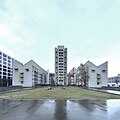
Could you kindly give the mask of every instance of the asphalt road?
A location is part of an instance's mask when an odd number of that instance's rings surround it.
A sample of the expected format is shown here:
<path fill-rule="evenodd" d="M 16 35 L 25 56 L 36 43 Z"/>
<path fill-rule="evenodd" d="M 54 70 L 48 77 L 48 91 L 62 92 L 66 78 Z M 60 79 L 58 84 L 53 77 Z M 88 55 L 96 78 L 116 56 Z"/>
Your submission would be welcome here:
<path fill-rule="evenodd" d="M 119 120 L 120 106 L 120 100 L 79 100 L 39 100 L 41 101 L 33 100 L 23 101 L 13 100 L 15 101 L 9 100 L 2 100 L 1 98 L 0 103 L 0 120 L 114 120 Z"/>

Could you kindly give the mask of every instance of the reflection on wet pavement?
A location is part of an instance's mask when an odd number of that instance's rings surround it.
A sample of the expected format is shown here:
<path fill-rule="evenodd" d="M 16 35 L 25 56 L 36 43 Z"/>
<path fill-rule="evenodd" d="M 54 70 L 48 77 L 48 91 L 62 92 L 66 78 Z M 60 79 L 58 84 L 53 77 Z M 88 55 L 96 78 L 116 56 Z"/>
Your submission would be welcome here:
<path fill-rule="evenodd" d="M 35 100 L 22 101 L 15 100 L 17 101 L 7 100 L 2 100 L 1 98 L 0 103 L 0 120 L 45 120 L 43 119 L 48 120 L 110 120 L 114 119 L 117 120 L 119 119 L 120 107 L 120 100 L 39 100 L 41 101 Z"/>
<path fill-rule="evenodd" d="M 111 93 L 115 94 L 120 95 L 120 91 L 112 90 L 105 90 L 109 93 Z"/>

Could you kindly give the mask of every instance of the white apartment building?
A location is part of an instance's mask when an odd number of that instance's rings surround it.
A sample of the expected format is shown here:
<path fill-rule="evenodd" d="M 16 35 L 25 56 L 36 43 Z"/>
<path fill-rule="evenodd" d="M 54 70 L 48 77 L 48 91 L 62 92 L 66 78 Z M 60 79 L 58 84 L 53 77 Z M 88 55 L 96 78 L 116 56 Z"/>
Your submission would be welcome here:
<path fill-rule="evenodd" d="M 12 85 L 15 86 L 31 87 L 38 86 L 36 85 L 43 84 L 41 85 L 49 84 L 48 72 L 43 69 L 36 63 L 32 60 L 30 60 L 30 61 L 23 65 L 22 65 L 15 61 L 13 61 L 13 80 Z"/>
<path fill-rule="evenodd" d="M 94 65 L 92 62 L 88 61 L 83 65 L 86 75 L 87 74 L 86 86 L 90 87 L 94 87 L 99 88 L 103 86 L 107 86 L 108 71 L 108 62 L 106 62 L 98 66 Z M 78 67 L 77 71 L 74 77 L 75 77 L 75 82 L 76 80 L 78 85 L 83 84 L 84 84 L 84 82 L 80 83 L 81 81 L 80 71 L 83 70 L 82 66 Z"/>
<path fill-rule="evenodd" d="M 116 75 L 118 76 L 109 77 L 107 83 L 108 81 L 108 85 L 114 87 L 120 87 L 120 74 Z"/>
<path fill-rule="evenodd" d="M 90 87 L 98 87 L 107 86 L 108 71 L 108 62 L 106 62 L 98 66 L 94 65 L 92 62 L 88 61 L 89 62 L 86 62 L 84 66 L 85 66 L 86 69 L 88 69 L 88 76 L 89 74 L 88 85 Z"/>
<path fill-rule="evenodd" d="M 57 49 L 56 47 L 55 50 L 55 81 L 57 85 L 66 85 L 67 83 L 67 48 L 64 48 L 64 46 L 58 45 Z"/>
<path fill-rule="evenodd" d="M 22 64 L 8 55 L 0 51 L 0 86 L 8 86 L 12 85 L 13 74 L 12 65 L 12 61 L 14 60 L 19 63 Z"/>

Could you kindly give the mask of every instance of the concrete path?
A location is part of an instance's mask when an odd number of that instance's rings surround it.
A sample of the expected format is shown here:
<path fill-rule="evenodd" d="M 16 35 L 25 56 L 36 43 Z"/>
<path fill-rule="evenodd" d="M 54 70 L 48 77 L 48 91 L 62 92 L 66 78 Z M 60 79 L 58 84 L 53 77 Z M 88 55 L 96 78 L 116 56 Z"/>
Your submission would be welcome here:
<path fill-rule="evenodd" d="M 114 90 L 112 90 L 100 89 L 89 88 L 89 90 L 91 90 L 101 92 L 112 94 L 120 95 L 120 91 Z"/>
<path fill-rule="evenodd" d="M 12 88 L 4 87 L 2 92 L 0 92 L 0 94 L 8 93 L 11 92 L 15 92 L 25 90 L 30 90 L 34 88 Z M 3 88 L 1 87 L 0 87 L 1 90 Z"/>
<path fill-rule="evenodd" d="M 114 120 L 119 120 L 120 106 L 120 100 L 95 100 L 97 101 L 89 100 L 48 100 L 44 100 L 36 101 L 38 100 L 32 101 L 18 101 L 0 100 L 0 120 Z"/>

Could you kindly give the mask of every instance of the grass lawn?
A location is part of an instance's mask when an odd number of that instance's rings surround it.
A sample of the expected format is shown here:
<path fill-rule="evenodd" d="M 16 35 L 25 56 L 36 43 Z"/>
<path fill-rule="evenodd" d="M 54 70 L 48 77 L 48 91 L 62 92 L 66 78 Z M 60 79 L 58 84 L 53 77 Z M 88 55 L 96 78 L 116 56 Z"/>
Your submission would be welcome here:
<path fill-rule="evenodd" d="M 10 99 L 17 100 L 33 100 L 50 99 L 62 100 L 73 99 L 81 100 L 85 99 L 94 100 L 100 99 L 98 100 L 103 99 L 120 99 L 120 96 L 118 95 L 116 95 L 104 93 L 93 91 L 89 91 L 91 90 L 84 89 L 77 87 L 68 87 L 67 89 L 63 89 L 60 87 L 55 87 L 51 90 L 45 90 L 46 87 L 41 87 L 43 88 L 38 88 L 30 90 L 21 91 L 17 92 L 14 92 L 2 94 L 1 93 L 0 98 Z"/>

